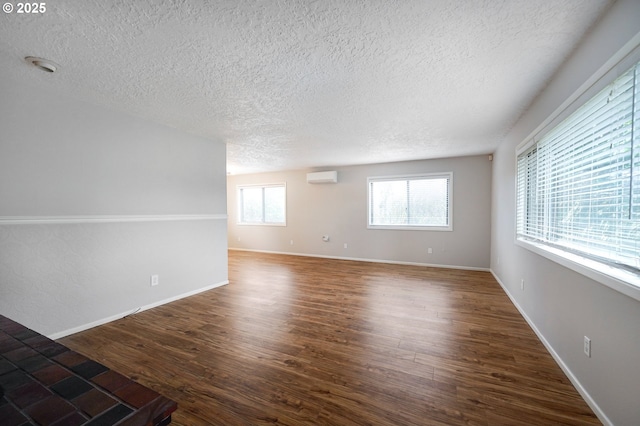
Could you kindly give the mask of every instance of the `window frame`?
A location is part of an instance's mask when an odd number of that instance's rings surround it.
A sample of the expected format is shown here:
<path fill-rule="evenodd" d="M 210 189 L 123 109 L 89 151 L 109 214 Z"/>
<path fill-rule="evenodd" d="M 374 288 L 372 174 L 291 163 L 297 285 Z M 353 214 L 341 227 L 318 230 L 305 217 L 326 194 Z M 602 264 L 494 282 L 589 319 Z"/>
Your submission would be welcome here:
<path fill-rule="evenodd" d="M 375 176 L 367 178 L 367 229 L 378 230 L 404 230 L 427 231 L 453 231 L 453 172 L 440 172 L 438 173 L 427 173 L 383 176 Z M 386 181 L 402 181 L 428 179 L 443 179 L 447 179 L 447 225 L 443 226 L 433 225 L 411 225 L 407 224 L 395 225 L 376 225 L 372 224 L 371 198 L 371 193 L 372 183 Z"/>
<path fill-rule="evenodd" d="M 605 262 L 538 241 L 531 240 L 518 235 L 518 220 L 520 213 L 519 208 L 518 175 L 519 177 L 518 158 L 532 149 L 546 135 L 587 103 L 618 78 L 627 72 L 640 61 L 640 46 L 635 42 L 626 46 L 617 53 L 605 64 L 571 96 L 563 103 L 521 143 L 516 147 L 514 159 L 514 215 L 513 224 L 515 244 L 630 297 L 640 301 L 640 275 L 637 271 L 615 266 Z"/>
<path fill-rule="evenodd" d="M 278 226 L 283 227 L 287 226 L 287 189 L 286 182 L 276 182 L 278 183 L 258 184 L 240 184 L 236 186 L 237 202 L 237 224 L 243 226 Z M 265 188 L 280 188 L 280 187 L 284 188 L 284 198 L 283 202 L 284 206 L 284 222 L 265 222 L 264 194 Z M 242 190 L 246 188 L 253 188 L 251 189 L 260 188 L 262 191 L 262 217 L 263 221 L 259 222 L 247 222 L 243 221 L 243 199 Z"/>

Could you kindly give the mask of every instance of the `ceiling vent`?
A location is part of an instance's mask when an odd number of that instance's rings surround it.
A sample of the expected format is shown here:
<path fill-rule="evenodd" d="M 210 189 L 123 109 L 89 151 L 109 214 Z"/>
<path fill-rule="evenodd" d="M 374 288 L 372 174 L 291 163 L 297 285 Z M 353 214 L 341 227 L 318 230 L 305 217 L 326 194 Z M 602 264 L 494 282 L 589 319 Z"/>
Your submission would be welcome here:
<path fill-rule="evenodd" d="M 337 171 L 326 171 L 322 172 L 308 173 L 307 176 L 307 183 L 313 183 L 311 184 L 322 183 L 337 183 Z"/>

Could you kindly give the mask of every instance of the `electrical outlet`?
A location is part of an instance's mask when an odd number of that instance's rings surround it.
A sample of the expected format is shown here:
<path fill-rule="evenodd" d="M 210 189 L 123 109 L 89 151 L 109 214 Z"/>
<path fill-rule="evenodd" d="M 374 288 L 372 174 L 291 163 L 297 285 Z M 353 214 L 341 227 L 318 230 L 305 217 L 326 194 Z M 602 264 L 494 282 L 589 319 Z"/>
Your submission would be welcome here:
<path fill-rule="evenodd" d="M 294 241 L 292 240 L 290 240 L 290 245 L 293 245 L 294 243 Z"/>
<path fill-rule="evenodd" d="M 159 276 L 157 275 L 152 275 L 151 278 L 151 286 L 157 286 L 159 283 Z"/>
<path fill-rule="evenodd" d="M 427 254 L 431 254 L 433 253 L 433 249 L 430 247 L 429 247 L 427 252 L 429 253 Z"/>
<path fill-rule="evenodd" d="M 344 243 L 344 248 L 347 249 L 348 248 L 348 244 L 346 243 Z"/>
<path fill-rule="evenodd" d="M 591 340 L 589 337 L 585 336 L 584 337 L 584 347 L 583 349 L 586 356 L 590 358 L 591 356 Z"/>
<path fill-rule="evenodd" d="M 522 291 L 524 291 L 524 286 L 525 284 L 524 279 L 521 279 L 521 281 L 520 286 Z"/>

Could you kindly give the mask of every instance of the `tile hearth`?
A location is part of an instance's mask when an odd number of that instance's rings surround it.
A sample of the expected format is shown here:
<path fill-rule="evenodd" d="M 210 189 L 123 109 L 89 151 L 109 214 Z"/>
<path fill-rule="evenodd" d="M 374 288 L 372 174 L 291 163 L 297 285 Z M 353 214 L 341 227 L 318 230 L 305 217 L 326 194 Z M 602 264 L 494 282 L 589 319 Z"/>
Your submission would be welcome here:
<path fill-rule="evenodd" d="M 0 315 L 0 417 L 4 426 L 38 425 L 45 426 L 64 425 L 69 426 L 81 425 L 96 426 L 118 425 L 122 426 L 165 425 L 171 423 L 171 414 L 178 408 L 175 402 L 140 384 L 41 335 L 20 324 Z"/>

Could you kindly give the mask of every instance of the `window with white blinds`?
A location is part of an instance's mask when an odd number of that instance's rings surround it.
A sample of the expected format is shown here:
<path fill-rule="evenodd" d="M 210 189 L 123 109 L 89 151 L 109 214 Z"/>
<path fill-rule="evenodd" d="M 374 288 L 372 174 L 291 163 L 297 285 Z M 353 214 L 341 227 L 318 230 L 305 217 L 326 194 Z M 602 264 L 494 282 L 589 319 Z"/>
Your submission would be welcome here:
<path fill-rule="evenodd" d="M 640 272 L 640 62 L 618 78 L 517 157 L 517 239 L 550 246 L 614 268 L 623 269 L 637 276 Z"/>
<path fill-rule="evenodd" d="M 272 184 L 268 185 L 251 185 L 238 187 L 238 224 L 261 225 L 278 225 L 282 226 L 286 225 L 286 188 L 285 184 Z"/>
<path fill-rule="evenodd" d="M 368 178 L 368 228 L 397 229 L 416 229 L 451 230 L 451 189 L 452 173 L 434 174 Z"/>

